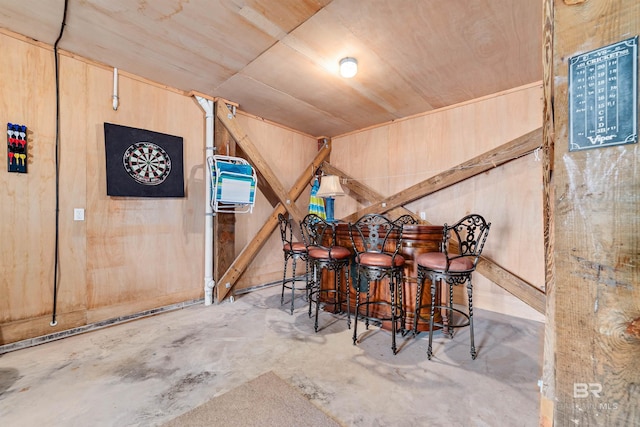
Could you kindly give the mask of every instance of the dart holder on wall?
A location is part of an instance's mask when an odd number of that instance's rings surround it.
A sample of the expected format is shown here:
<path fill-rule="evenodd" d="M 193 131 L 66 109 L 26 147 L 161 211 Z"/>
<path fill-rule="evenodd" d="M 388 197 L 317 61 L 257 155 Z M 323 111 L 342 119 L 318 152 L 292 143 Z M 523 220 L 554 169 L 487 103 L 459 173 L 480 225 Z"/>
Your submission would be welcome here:
<path fill-rule="evenodd" d="M 27 150 L 28 146 L 27 141 L 27 126 L 9 123 L 8 122 L 7 127 L 8 172 L 27 173 L 27 159 L 28 161 Z"/>

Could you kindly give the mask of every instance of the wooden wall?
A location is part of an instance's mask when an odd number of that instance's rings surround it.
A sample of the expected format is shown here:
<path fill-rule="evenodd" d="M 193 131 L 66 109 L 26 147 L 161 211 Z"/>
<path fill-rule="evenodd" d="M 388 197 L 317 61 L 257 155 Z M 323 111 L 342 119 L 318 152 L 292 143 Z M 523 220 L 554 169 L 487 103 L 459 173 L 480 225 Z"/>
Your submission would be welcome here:
<path fill-rule="evenodd" d="M 467 103 L 394 122 L 333 139 L 332 164 L 386 196 L 391 195 L 497 147 L 540 127 L 542 123 L 542 90 L 539 84 L 519 88 Z M 493 225 L 484 251 L 488 257 L 540 289 L 544 289 L 544 254 L 542 225 L 542 190 L 541 163 L 531 154 L 407 205 L 415 213 L 424 212 L 427 221 L 440 224 L 453 222 L 470 212 L 482 214 Z M 474 306 L 541 321 L 545 317 L 478 274 L 475 279 Z M 336 217 L 346 216 L 363 206 L 349 196 L 336 199 Z"/>
<path fill-rule="evenodd" d="M 55 220 L 55 90 L 53 49 L 8 33 L 0 33 L 6 64 L 0 68 L 0 81 L 6 83 L 0 93 L 0 118 L 4 121 L 29 126 L 29 174 L 14 174 L 0 169 L 0 263 L 0 345 L 202 297 L 204 282 L 204 140 L 205 126 L 204 113 L 194 99 L 186 94 L 136 77 L 121 70 L 119 82 L 120 105 L 116 112 L 112 107 L 113 69 L 65 54 L 60 54 L 60 256 L 56 326 L 52 327 Z M 107 197 L 106 185 L 103 122 L 140 128 L 183 137 L 184 144 L 184 173 L 186 197 L 158 199 Z M 238 118 L 251 133 L 254 143 L 264 149 L 273 169 L 283 174 L 283 183 L 290 184 L 316 153 L 316 139 L 239 113 Z M 242 279 L 246 287 L 279 278 L 282 270 L 282 255 L 278 236 L 274 235 Z M 238 247 L 243 247 L 273 208 L 260 196 L 254 214 L 238 217 Z M 85 208 L 85 221 L 73 221 L 73 208 Z"/>
<path fill-rule="evenodd" d="M 638 426 L 640 418 L 640 245 L 640 168 L 640 148 L 637 144 L 600 148 L 574 152 L 568 152 L 568 62 L 569 58 L 640 34 L 640 3 L 636 0 L 568 1 L 550 0 L 546 12 L 554 26 L 550 29 L 553 53 L 550 74 L 554 76 L 553 89 L 549 98 L 553 101 L 554 121 L 554 236 L 553 259 L 555 266 L 553 286 L 548 289 L 548 318 L 545 348 L 544 380 L 541 425 Z"/>
<path fill-rule="evenodd" d="M 0 94 L 0 115 L 5 121 L 28 125 L 31 159 L 28 175 L 0 173 L 2 196 L 0 230 L 7 237 L 0 248 L 0 263 L 3 273 L 0 284 L 0 343 L 8 343 L 197 298 L 203 296 L 204 198 L 204 114 L 196 102 L 187 94 L 143 80 L 121 71 L 119 90 L 120 104 L 118 111 L 112 111 L 112 69 L 62 53 L 61 58 L 60 264 L 57 327 L 50 326 L 53 297 L 53 256 L 55 200 L 54 186 L 55 96 L 52 49 L 2 33 L 3 46 L 12 60 L 0 70 L 2 81 L 19 81 L 13 92 Z M 333 138 L 332 163 L 388 196 L 541 126 L 541 87 L 535 84 L 449 108 Z M 494 225 L 485 251 L 493 260 L 536 286 L 544 288 L 543 266 L 540 163 L 532 154 L 407 206 L 434 223 L 451 222 L 471 210 L 484 214 Z M 135 199 L 106 197 L 103 122 L 110 122 L 184 137 L 186 198 L 181 199 Z M 318 151 L 315 138 L 239 112 L 236 118 L 286 187 L 291 186 Z M 280 279 L 283 268 L 279 234 L 274 233 L 234 286 L 234 292 Z M 539 320 L 540 314 L 480 276 L 476 277 L 476 306 Z M 260 193 L 253 214 L 236 216 L 236 254 L 251 240 L 274 209 Z M 348 196 L 336 200 L 337 218 L 357 210 L 358 202 Z M 85 222 L 73 221 L 73 208 L 86 208 Z M 296 201 L 301 210 L 307 210 L 308 190 Z"/>

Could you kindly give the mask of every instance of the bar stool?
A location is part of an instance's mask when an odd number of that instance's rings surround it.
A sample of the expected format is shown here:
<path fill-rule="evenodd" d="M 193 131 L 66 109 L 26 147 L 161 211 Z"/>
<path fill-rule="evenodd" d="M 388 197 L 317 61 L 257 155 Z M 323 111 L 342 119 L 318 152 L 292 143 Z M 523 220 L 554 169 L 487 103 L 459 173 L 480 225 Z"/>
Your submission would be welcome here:
<path fill-rule="evenodd" d="M 397 224 L 408 225 L 418 224 L 420 222 L 412 215 L 408 214 L 404 214 L 399 217 L 393 221 L 393 222 Z"/>
<path fill-rule="evenodd" d="M 405 319 L 402 292 L 402 283 L 405 259 L 399 252 L 401 248 L 403 222 L 393 222 L 384 216 L 377 214 L 368 214 L 363 216 L 354 223 L 349 225 L 349 232 L 355 255 L 354 261 L 357 277 L 353 285 L 356 296 L 353 342 L 355 346 L 358 337 L 357 330 L 358 317 L 363 318 L 368 330 L 370 321 L 382 322 L 391 321 L 392 337 L 392 353 L 397 354 L 396 340 L 397 322 L 401 323 L 401 331 L 405 330 Z M 383 279 L 389 279 L 389 300 L 371 300 L 372 287 L 375 295 L 377 288 Z M 387 307 L 391 310 L 389 315 L 379 309 Z M 378 307 L 377 311 L 370 311 L 371 306 Z M 361 301 L 362 295 L 366 296 L 365 300 Z"/>
<path fill-rule="evenodd" d="M 328 222 L 314 214 L 308 214 L 300 224 L 303 238 L 308 255 L 308 259 L 312 269 L 312 279 L 309 296 L 309 317 L 311 317 L 312 304 L 315 304 L 315 316 L 314 331 L 318 332 L 319 305 L 324 304 L 333 305 L 333 313 L 343 312 L 343 304 L 347 308 L 347 325 L 350 330 L 350 313 L 349 284 L 348 275 L 350 262 L 352 257 L 349 249 L 342 246 L 336 245 L 336 228 L 334 222 Z M 334 271 L 333 287 L 323 289 L 321 278 L 323 270 Z M 347 278 L 344 289 L 341 285 L 341 279 L 343 275 Z"/>
<path fill-rule="evenodd" d="M 282 284 L 281 301 L 282 306 L 284 303 L 285 288 L 291 290 L 291 300 L 290 313 L 292 316 L 294 309 L 295 291 L 305 291 L 305 295 L 308 299 L 309 288 L 308 271 L 308 255 L 306 247 L 304 243 L 299 241 L 294 241 L 293 236 L 293 231 L 292 220 L 280 213 L 278 217 L 283 248 L 284 260 L 284 268 Z M 305 287 L 297 286 L 298 279 L 296 277 L 296 265 L 298 260 L 305 262 Z M 291 277 L 287 277 L 287 268 L 291 259 L 292 269 Z"/>
<path fill-rule="evenodd" d="M 477 354 L 474 343 L 472 283 L 471 278 L 475 270 L 484 246 L 491 224 L 486 222 L 482 216 L 475 214 L 466 216 L 451 226 L 444 223 L 442 247 L 443 252 L 432 252 L 420 254 L 416 259 L 418 275 L 413 335 L 417 334 L 417 323 L 422 308 L 430 307 L 429 328 L 429 342 L 427 354 L 429 361 L 432 356 L 432 343 L 434 326 L 444 327 L 452 339 L 453 329 L 470 326 L 470 351 L 472 359 L 476 358 Z M 466 310 L 453 306 L 453 286 L 467 283 L 468 309 Z M 436 291 L 436 285 L 439 281 L 447 284 L 449 288 L 449 299 L 447 305 L 436 305 L 435 299 Z M 431 304 L 420 306 L 424 282 L 427 277 L 431 280 Z M 447 315 L 443 317 L 443 323 L 433 322 L 435 309 L 444 309 Z M 449 253 L 449 245 L 453 236 L 457 240 L 458 250 L 453 253 Z M 454 323 L 453 314 L 458 313 L 462 318 L 462 323 Z M 419 318 L 426 321 L 424 317 Z"/>

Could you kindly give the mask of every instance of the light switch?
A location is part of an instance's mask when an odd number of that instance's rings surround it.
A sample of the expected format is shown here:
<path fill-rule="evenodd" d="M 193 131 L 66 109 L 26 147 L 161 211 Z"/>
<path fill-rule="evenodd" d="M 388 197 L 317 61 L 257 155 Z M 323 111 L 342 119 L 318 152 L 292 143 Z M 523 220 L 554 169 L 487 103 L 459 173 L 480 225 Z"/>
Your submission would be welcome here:
<path fill-rule="evenodd" d="M 84 221 L 84 218 L 85 210 L 81 208 L 74 208 L 74 221 Z"/>

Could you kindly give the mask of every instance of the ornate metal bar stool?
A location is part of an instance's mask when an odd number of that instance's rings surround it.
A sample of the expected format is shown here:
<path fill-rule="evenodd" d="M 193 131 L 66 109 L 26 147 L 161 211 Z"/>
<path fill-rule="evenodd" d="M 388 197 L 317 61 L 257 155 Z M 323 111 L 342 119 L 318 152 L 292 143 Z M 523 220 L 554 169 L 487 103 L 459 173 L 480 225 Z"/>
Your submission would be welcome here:
<path fill-rule="evenodd" d="M 301 223 L 301 229 L 308 255 L 308 259 L 311 266 L 313 279 L 311 283 L 309 297 L 309 316 L 311 316 L 312 304 L 315 303 L 315 316 L 314 331 L 318 332 L 318 316 L 320 304 L 333 305 L 333 313 L 343 312 L 343 305 L 347 309 L 347 325 L 350 329 L 349 294 L 349 266 L 352 258 L 350 250 L 342 246 L 336 245 L 336 234 L 335 223 L 329 222 L 314 214 L 308 214 Z M 323 269 L 334 273 L 333 287 L 323 288 L 321 278 Z M 341 279 L 344 274 L 346 278 L 345 286 L 341 287 Z"/>
<path fill-rule="evenodd" d="M 392 221 L 395 223 L 403 226 L 409 224 L 409 225 L 414 224 L 418 224 L 419 222 L 416 218 L 409 214 L 405 214 Z"/>
<path fill-rule="evenodd" d="M 405 319 L 402 292 L 402 282 L 405 259 L 399 252 L 401 248 L 403 221 L 393 222 L 382 215 L 368 213 L 349 226 L 349 232 L 355 254 L 355 262 L 357 278 L 352 284 L 356 297 L 353 343 L 355 345 L 358 339 L 357 330 L 358 317 L 364 318 L 367 330 L 371 321 L 382 322 L 391 321 L 392 348 L 393 354 L 397 353 L 396 341 L 397 325 L 399 320 L 401 325 L 400 330 L 405 331 Z M 375 296 L 378 287 L 383 279 L 388 279 L 389 293 L 389 299 L 371 299 L 372 289 Z M 366 297 L 364 301 L 360 300 L 363 295 Z"/>
<path fill-rule="evenodd" d="M 474 344 L 472 282 L 471 278 L 481 255 L 491 224 L 486 222 L 482 216 L 475 214 L 466 216 L 453 225 L 449 226 L 445 223 L 443 233 L 442 252 L 435 252 L 423 253 L 416 258 L 418 273 L 415 316 L 418 320 L 422 308 L 430 307 L 429 328 L 429 342 L 427 354 L 429 360 L 432 356 L 432 343 L 434 326 L 443 327 L 452 339 L 453 329 L 470 326 L 470 351 L 472 359 L 476 358 L 477 353 Z M 468 307 L 467 311 L 453 306 L 453 286 L 467 283 Z M 444 305 L 437 305 L 435 299 L 437 282 L 443 282 L 448 284 L 449 290 L 448 303 Z M 420 306 L 425 278 L 431 279 L 431 304 Z M 434 314 L 436 309 L 444 309 L 446 313 L 441 324 L 434 322 Z M 456 240 L 459 249 L 450 254 L 448 245 L 454 246 Z M 456 323 L 453 318 L 454 312 L 462 317 L 462 323 Z M 417 320 L 414 324 L 413 335 L 417 335 Z M 421 317 L 425 322 L 427 318 Z M 453 236 L 455 240 L 451 241 Z"/>
<path fill-rule="evenodd" d="M 285 289 L 291 290 L 291 299 L 290 314 L 293 314 L 294 309 L 295 291 L 305 291 L 305 295 L 308 299 L 309 290 L 308 267 L 308 255 L 306 247 L 304 243 L 293 239 L 293 231 L 292 220 L 280 213 L 278 217 L 283 248 L 284 260 L 284 268 L 282 284 L 281 305 L 284 305 L 284 299 Z M 296 265 L 298 260 L 305 262 L 305 274 L 304 287 L 295 285 L 299 281 L 296 277 Z M 292 266 L 292 272 L 291 277 L 287 277 L 287 269 L 290 259 Z"/>

